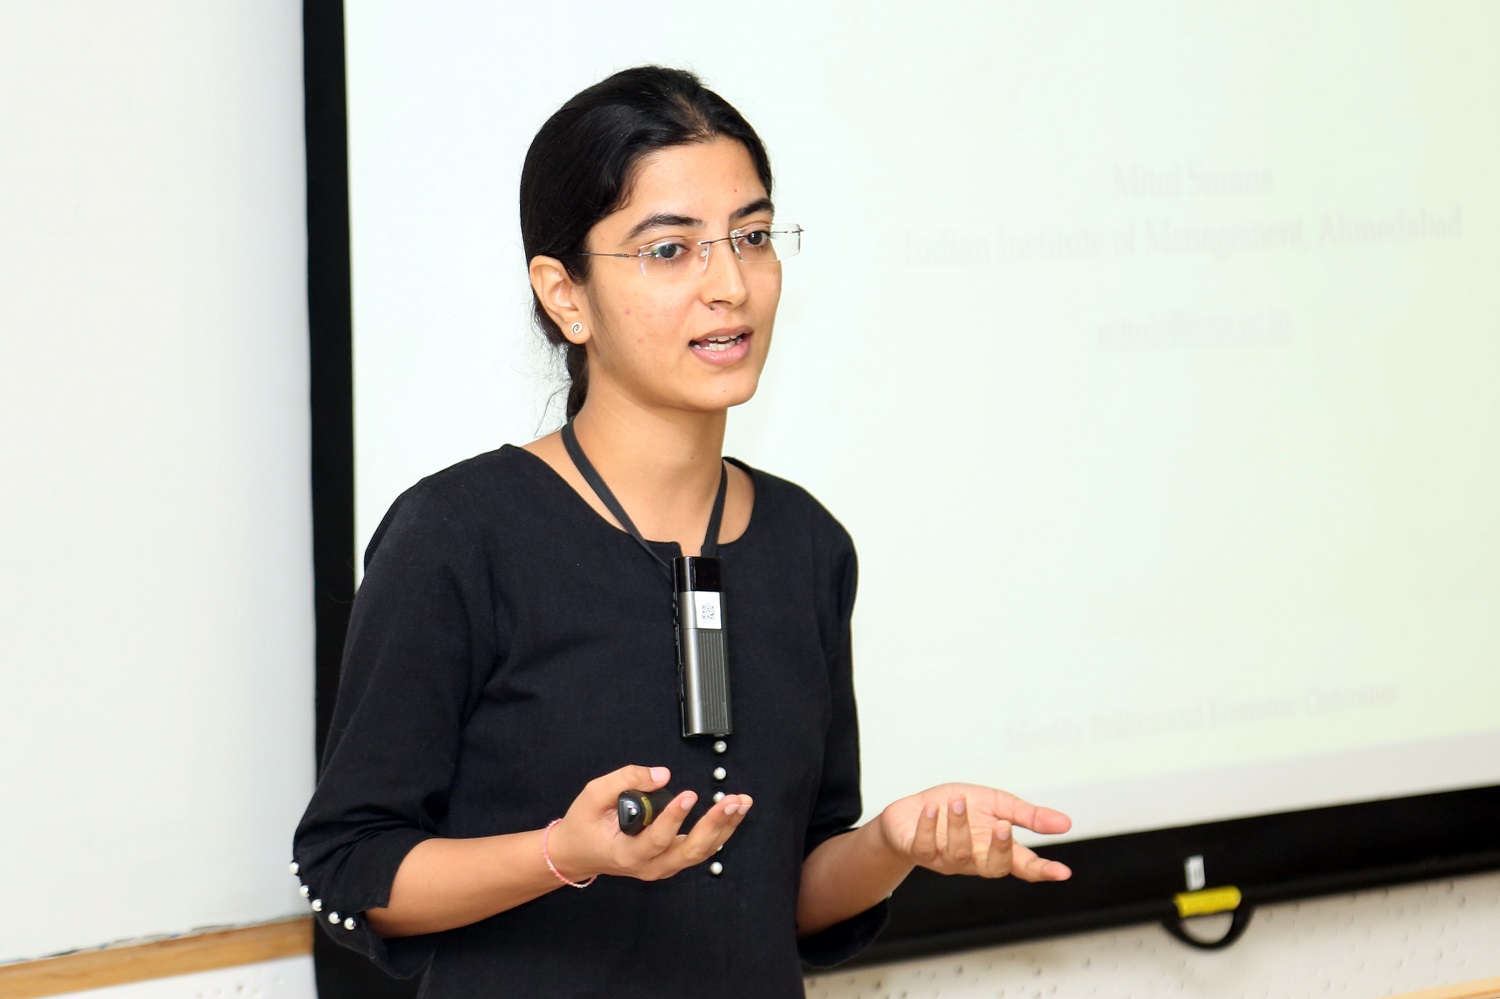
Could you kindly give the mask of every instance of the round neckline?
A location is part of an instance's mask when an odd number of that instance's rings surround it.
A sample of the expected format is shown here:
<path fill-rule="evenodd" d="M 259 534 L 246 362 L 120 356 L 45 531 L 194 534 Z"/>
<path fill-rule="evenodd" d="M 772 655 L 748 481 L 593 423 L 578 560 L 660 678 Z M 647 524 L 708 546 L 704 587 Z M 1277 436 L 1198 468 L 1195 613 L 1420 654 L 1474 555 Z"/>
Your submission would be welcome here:
<path fill-rule="evenodd" d="M 502 452 L 509 451 L 518 453 L 545 472 L 546 477 L 559 486 L 574 500 L 591 519 L 614 534 L 634 542 L 629 533 L 601 516 L 580 492 L 543 458 L 517 445 L 505 444 L 500 448 Z M 727 461 L 744 471 L 751 478 L 752 490 L 752 505 L 749 518 L 744 529 L 739 536 L 729 541 L 721 541 L 718 546 L 720 552 L 734 548 L 750 535 L 757 521 L 761 495 L 761 482 L 754 468 L 736 458 L 725 455 L 722 460 Z M 647 543 L 654 546 L 673 550 L 678 557 L 682 554 L 681 546 L 676 541 L 660 541 L 647 538 Z"/>

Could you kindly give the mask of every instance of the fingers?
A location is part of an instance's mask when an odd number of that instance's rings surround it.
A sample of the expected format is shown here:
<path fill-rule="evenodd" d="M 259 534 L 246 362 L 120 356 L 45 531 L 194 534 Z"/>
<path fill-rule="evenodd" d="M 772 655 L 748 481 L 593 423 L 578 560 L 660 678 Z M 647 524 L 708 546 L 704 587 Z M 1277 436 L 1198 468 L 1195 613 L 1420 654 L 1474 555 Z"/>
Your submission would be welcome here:
<path fill-rule="evenodd" d="M 923 804 L 910 848 L 910 854 L 916 862 L 925 866 L 930 866 L 936 861 L 939 855 L 937 844 L 938 805 L 928 802 Z"/>
<path fill-rule="evenodd" d="M 1072 826 L 1072 819 L 1064 813 L 1045 807 L 1035 807 L 1031 825 L 1025 826 L 1035 832 L 1050 835 L 1055 835 L 1068 832 Z"/>
<path fill-rule="evenodd" d="M 683 791 L 672 799 L 657 818 L 644 831 L 637 839 L 653 855 L 663 853 L 671 849 L 675 842 L 680 829 L 698 800 L 697 794 L 692 791 Z"/>
<path fill-rule="evenodd" d="M 666 781 L 672 780 L 672 771 L 664 766 L 622 766 L 611 774 L 605 774 L 597 780 L 610 785 L 616 795 L 623 790 L 656 790 L 660 787 L 666 787 Z"/>
<path fill-rule="evenodd" d="M 627 790 L 653 791 L 666 786 L 671 777 L 670 770 L 664 767 L 637 766 L 624 767 L 590 781 L 585 789 L 585 794 L 596 807 L 609 810 L 613 809 L 620 793 Z"/>
<path fill-rule="evenodd" d="M 727 795 L 698 820 L 690 833 L 683 835 L 678 832 L 691 804 L 686 808 L 679 808 L 678 801 L 697 797 L 691 792 L 684 792 L 648 830 L 652 835 L 651 847 L 660 846 L 660 851 L 648 862 L 640 876 L 649 879 L 665 878 L 710 859 L 738 828 L 753 803 L 749 795 Z M 658 831 L 656 827 L 667 823 L 669 814 L 671 818 L 669 829 Z"/>
<path fill-rule="evenodd" d="M 737 829 L 754 801 L 747 795 L 726 795 L 698 820 L 690 834 L 682 834 L 682 827 L 699 799 L 696 792 L 684 791 L 674 797 L 649 826 L 636 836 L 623 835 L 615 820 L 618 795 L 625 790 L 655 791 L 667 786 L 672 774 L 664 767 L 626 766 L 589 782 L 568 811 L 569 822 L 559 827 L 553 839 L 555 855 L 564 840 L 576 848 L 573 852 L 587 858 L 590 871 L 653 880 L 669 877 L 683 869 L 709 859 Z"/>
<path fill-rule="evenodd" d="M 985 876 L 998 877 L 1007 873 L 1027 881 L 1062 881 L 1071 877 L 1072 871 L 1064 864 L 1039 857 L 1034 851 L 1013 841 L 1007 834 L 1005 841 L 1001 840 L 1001 827 L 1010 825 L 998 820 L 985 866 L 993 864 L 995 873 L 984 870 Z M 1041 834 L 1054 835 L 1068 832 L 1072 826 L 1072 819 L 1062 812 L 1049 808 L 1035 805 L 1007 792 L 997 791 L 996 810 L 999 814 L 1009 813 L 1013 824 Z M 1004 870 L 1000 869 L 1002 854 L 1009 854 L 1003 858 Z"/>
<path fill-rule="evenodd" d="M 753 803 L 753 799 L 748 795 L 728 795 L 696 823 L 692 831 L 677 843 L 678 857 L 683 867 L 695 865 L 711 858 L 738 828 Z"/>
<path fill-rule="evenodd" d="M 1040 857 L 1031 849 L 1014 841 L 1011 823 L 1000 820 L 994 825 L 989 849 L 977 865 L 979 874 L 990 879 L 1010 875 L 1029 882 L 1062 881 L 1071 877 L 1071 871 L 1065 864 Z"/>
<path fill-rule="evenodd" d="M 994 878 L 1002 877 L 1011 873 L 1013 862 L 1013 844 L 1011 823 L 1004 820 L 997 820 L 992 828 L 989 846 L 983 858 L 978 864 L 979 872 L 983 877 Z"/>
<path fill-rule="evenodd" d="M 941 874 L 972 874 L 992 878 L 1014 875 L 1028 881 L 1059 881 L 1071 878 L 1071 870 L 1060 862 L 1043 859 L 1014 840 L 1015 826 L 1050 836 L 1070 831 L 1073 821 L 1060 811 L 1032 804 L 1005 791 L 976 785 L 951 783 L 902 799 L 882 813 L 882 822 L 891 828 L 888 841 L 899 845 L 903 826 L 917 810 L 906 847 L 910 859 Z M 946 799 L 946 809 L 928 798 Z"/>
<path fill-rule="evenodd" d="M 1049 808 L 1034 805 L 1007 792 L 997 791 L 996 812 L 1002 814 L 1010 812 L 1011 822 L 997 818 L 988 854 L 981 872 L 987 877 L 1011 875 L 1030 882 L 1067 880 L 1072 872 L 1066 865 L 1039 857 L 1033 850 L 1014 841 L 1012 825 L 1049 835 L 1067 832 L 1072 827 L 1071 819 L 1065 814 Z"/>
<path fill-rule="evenodd" d="M 1054 835 L 1067 832 L 1072 827 L 1071 819 L 1065 814 L 1050 808 L 1035 805 L 1007 792 L 996 791 L 996 809 L 999 814 L 1008 814 L 1014 824 L 1041 834 Z"/>
<path fill-rule="evenodd" d="M 973 846 L 966 801 L 962 795 L 950 800 L 948 807 L 946 843 L 943 852 L 944 860 L 952 871 L 961 871 L 968 868 L 973 858 Z"/>
<path fill-rule="evenodd" d="M 1063 881 L 1071 877 L 1071 869 L 1060 862 L 1042 858 L 1028 848 L 1019 844 L 1013 844 L 1011 854 L 1011 875 L 1029 882 L 1054 881 Z"/>
<path fill-rule="evenodd" d="M 992 842 L 986 855 L 977 858 L 967 798 L 962 794 L 948 800 L 942 839 L 939 843 L 939 806 L 929 801 L 923 804 L 910 848 L 911 859 L 922 865 L 943 873 L 986 873 L 988 868 L 1003 864 L 1008 867 L 1008 855 L 996 858 L 988 855 L 996 851 Z"/>

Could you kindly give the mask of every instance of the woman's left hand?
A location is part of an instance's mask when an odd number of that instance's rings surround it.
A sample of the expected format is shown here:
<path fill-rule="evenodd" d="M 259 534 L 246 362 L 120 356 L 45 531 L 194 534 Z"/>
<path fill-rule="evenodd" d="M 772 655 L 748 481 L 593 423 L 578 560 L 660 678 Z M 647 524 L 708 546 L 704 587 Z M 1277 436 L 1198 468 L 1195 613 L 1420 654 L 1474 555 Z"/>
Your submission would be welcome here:
<path fill-rule="evenodd" d="M 1069 868 L 1060 862 L 1046 860 L 1013 839 L 1012 825 L 1051 836 L 1069 831 L 1072 820 L 1061 812 L 1034 805 L 1006 792 L 973 784 L 949 783 L 898 800 L 885 808 L 877 820 L 887 845 L 913 863 L 941 874 L 964 874 L 992 878 L 1012 875 L 1027 881 L 1062 881 L 1072 876 Z"/>

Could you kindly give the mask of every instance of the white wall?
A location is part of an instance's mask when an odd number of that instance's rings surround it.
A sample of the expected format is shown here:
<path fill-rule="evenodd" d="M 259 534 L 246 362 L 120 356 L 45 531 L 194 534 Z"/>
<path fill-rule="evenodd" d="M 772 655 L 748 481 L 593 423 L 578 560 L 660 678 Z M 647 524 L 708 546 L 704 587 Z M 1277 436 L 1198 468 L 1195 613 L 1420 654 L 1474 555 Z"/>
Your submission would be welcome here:
<path fill-rule="evenodd" d="M 264 920 L 299 911 L 285 858 L 312 776 L 312 636 L 300 4 L 292 0 L 205 4 L 189 0 L 0 2 L 0 543 L 0 775 L 5 821 L 0 823 L 0 963 L 128 938 Z"/>

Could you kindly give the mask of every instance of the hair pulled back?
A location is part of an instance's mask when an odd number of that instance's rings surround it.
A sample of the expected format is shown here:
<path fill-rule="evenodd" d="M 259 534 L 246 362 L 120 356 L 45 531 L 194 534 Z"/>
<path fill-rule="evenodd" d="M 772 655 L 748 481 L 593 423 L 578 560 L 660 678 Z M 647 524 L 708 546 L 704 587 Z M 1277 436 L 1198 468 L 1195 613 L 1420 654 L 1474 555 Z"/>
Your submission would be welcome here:
<path fill-rule="evenodd" d="M 520 226 L 526 260 L 543 255 L 559 259 L 575 281 L 587 281 L 590 258 L 579 256 L 591 227 L 621 206 L 628 196 L 634 168 L 643 156 L 663 148 L 722 137 L 738 140 L 746 149 L 768 196 L 773 185 L 770 165 L 763 143 L 741 114 L 688 71 L 653 66 L 623 70 L 577 94 L 548 119 L 536 135 L 524 160 L 520 188 Z M 567 419 L 572 419 L 583 405 L 588 385 L 586 347 L 569 342 L 533 292 L 533 317 L 548 342 L 561 349 L 570 383 L 566 407 Z"/>

